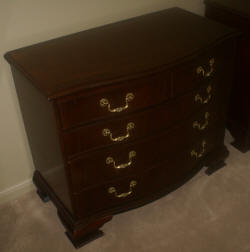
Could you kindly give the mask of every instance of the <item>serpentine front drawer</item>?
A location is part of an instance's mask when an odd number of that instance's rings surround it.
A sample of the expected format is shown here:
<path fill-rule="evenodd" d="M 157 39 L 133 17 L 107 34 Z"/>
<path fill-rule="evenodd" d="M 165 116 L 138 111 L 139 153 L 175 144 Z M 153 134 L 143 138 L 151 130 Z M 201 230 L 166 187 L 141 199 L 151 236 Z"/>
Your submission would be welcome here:
<path fill-rule="evenodd" d="M 65 129 L 84 124 L 97 120 L 126 114 L 130 112 L 160 103 L 169 99 L 171 95 L 170 73 L 167 72 L 162 73 L 131 81 L 118 83 L 116 85 L 98 89 L 94 91 L 81 93 L 65 98 L 59 99 L 58 103 L 59 111 L 63 129 Z"/>

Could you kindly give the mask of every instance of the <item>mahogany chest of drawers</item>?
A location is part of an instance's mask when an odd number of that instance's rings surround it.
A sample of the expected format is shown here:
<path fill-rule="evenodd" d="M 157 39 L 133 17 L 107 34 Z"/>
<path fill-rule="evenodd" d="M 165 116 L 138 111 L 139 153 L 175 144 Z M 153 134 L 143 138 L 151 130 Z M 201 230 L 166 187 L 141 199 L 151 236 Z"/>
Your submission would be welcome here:
<path fill-rule="evenodd" d="M 250 1 L 246 0 L 206 0 L 206 16 L 217 21 L 237 29 L 243 33 L 239 40 L 237 48 L 236 65 L 235 77 L 233 83 L 233 88 L 231 96 L 227 126 L 234 138 L 233 145 L 244 153 L 250 149 L 250 60 Z"/>
<path fill-rule="evenodd" d="M 209 174 L 223 166 L 228 153 L 223 143 L 224 137 L 227 106 L 231 87 L 237 33 L 231 29 L 204 18 L 177 8 L 166 10 L 123 21 L 8 52 L 5 56 L 11 66 L 36 170 L 33 179 L 39 194 L 45 200 L 50 198 L 57 208 L 58 214 L 67 230 L 67 235 L 76 247 L 101 235 L 100 227 L 116 213 L 138 207 L 162 196 L 181 185 L 205 165 Z"/>

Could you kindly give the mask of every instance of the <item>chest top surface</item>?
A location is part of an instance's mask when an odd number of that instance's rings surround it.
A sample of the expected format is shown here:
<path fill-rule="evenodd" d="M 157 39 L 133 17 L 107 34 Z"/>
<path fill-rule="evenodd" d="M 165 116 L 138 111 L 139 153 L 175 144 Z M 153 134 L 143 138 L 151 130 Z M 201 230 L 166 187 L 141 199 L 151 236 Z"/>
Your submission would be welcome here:
<path fill-rule="evenodd" d="M 178 8 L 173 8 L 161 11 L 126 20 L 51 40 L 5 53 L 5 57 L 9 63 L 15 67 L 20 71 L 48 98 L 56 98 L 81 90 L 107 84 L 112 81 L 123 80 L 146 74 L 146 73 L 155 72 L 162 68 L 173 65 L 212 44 L 232 36 L 235 32 L 225 26 Z"/>
<path fill-rule="evenodd" d="M 205 0 L 205 3 L 215 5 L 221 8 L 224 8 L 233 12 L 236 12 L 237 14 L 250 19 L 250 1 L 248 0 Z"/>

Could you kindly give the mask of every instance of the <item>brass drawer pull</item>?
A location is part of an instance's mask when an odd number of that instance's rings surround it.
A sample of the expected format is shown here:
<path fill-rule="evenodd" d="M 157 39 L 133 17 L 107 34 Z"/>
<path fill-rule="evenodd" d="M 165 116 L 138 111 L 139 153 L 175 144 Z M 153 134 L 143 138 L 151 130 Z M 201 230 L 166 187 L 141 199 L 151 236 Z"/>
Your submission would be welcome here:
<path fill-rule="evenodd" d="M 209 113 L 207 111 L 205 114 L 205 120 L 206 120 L 204 124 L 202 125 L 197 121 L 193 122 L 193 126 L 194 130 L 196 127 L 198 130 L 202 130 L 201 131 L 206 129 L 208 125 L 209 122 L 208 121 L 209 117 Z"/>
<path fill-rule="evenodd" d="M 106 164 L 111 164 L 113 163 L 114 168 L 117 169 L 123 169 L 129 167 L 132 163 L 132 158 L 136 156 L 136 152 L 134 151 L 130 151 L 129 154 L 129 162 L 124 164 L 116 165 L 114 159 L 111 157 L 107 157 L 106 160 Z"/>
<path fill-rule="evenodd" d="M 204 68 L 201 66 L 197 67 L 197 74 L 202 74 L 203 77 L 206 78 L 211 76 L 214 71 L 214 66 L 215 60 L 216 59 L 212 58 L 209 60 L 209 64 L 210 68 L 208 72 L 206 72 Z"/>
<path fill-rule="evenodd" d="M 133 100 L 135 96 L 134 95 L 133 93 L 127 93 L 125 100 L 126 103 L 125 106 L 121 107 L 119 107 L 111 109 L 111 106 L 108 100 L 109 99 L 103 98 L 100 100 L 100 105 L 101 107 L 105 107 L 108 106 L 109 113 L 110 112 L 114 113 L 121 112 L 127 109 L 129 105 L 129 102 Z"/>
<path fill-rule="evenodd" d="M 108 193 L 112 194 L 114 193 L 116 198 L 124 198 L 130 195 L 131 193 L 132 195 L 133 189 L 132 191 L 133 187 L 135 187 L 137 183 L 136 181 L 131 181 L 130 184 L 130 190 L 127 192 L 119 194 L 118 195 L 115 187 L 111 187 L 108 189 Z"/>
<path fill-rule="evenodd" d="M 207 96 L 208 94 L 207 98 L 202 98 L 198 93 L 195 97 L 195 102 L 200 102 L 202 104 L 207 104 L 210 100 L 212 96 L 211 95 L 212 88 L 210 84 L 209 87 L 208 85 L 206 92 L 207 90 Z"/>
<path fill-rule="evenodd" d="M 204 153 L 205 155 L 206 147 L 206 142 L 204 139 L 202 142 L 202 151 L 199 153 L 194 150 L 191 151 L 191 155 L 193 158 L 193 156 L 197 158 L 197 159 L 203 157 Z"/>
<path fill-rule="evenodd" d="M 110 140 L 116 142 L 122 141 L 130 137 L 130 135 L 129 131 L 133 129 L 134 129 L 135 125 L 133 122 L 129 122 L 131 123 L 128 123 L 126 128 L 127 132 L 128 133 L 124 136 L 122 136 L 115 138 L 113 138 L 113 136 L 110 130 L 111 129 L 103 129 L 102 133 L 104 137 L 105 136 L 110 136 Z"/>

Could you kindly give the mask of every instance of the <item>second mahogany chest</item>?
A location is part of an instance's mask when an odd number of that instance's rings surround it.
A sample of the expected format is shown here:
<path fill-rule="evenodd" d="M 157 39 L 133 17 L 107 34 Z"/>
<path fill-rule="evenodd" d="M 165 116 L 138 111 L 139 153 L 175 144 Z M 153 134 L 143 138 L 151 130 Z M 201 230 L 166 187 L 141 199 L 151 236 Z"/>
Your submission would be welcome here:
<path fill-rule="evenodd" d="M 241 31 L 242 35 L 238 41 L 235 69 L 235 77 L 233 83 L 233 88 L 230 99 L 230 105 L 227 126 L 235 140 L 234 139 L 233 145 L 241 151 L 244 152 L 250 150 L 250 60 L 249 62 L 250 54 L 250 1 L 246 0 L 205 0 L 206 8 L 206 16 L 212 19 Z"/>

